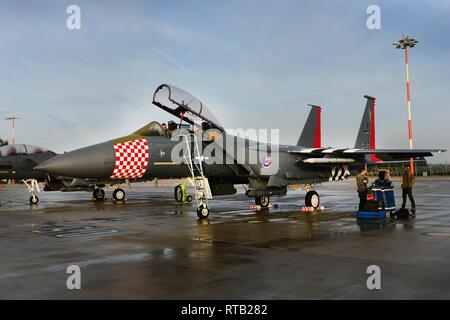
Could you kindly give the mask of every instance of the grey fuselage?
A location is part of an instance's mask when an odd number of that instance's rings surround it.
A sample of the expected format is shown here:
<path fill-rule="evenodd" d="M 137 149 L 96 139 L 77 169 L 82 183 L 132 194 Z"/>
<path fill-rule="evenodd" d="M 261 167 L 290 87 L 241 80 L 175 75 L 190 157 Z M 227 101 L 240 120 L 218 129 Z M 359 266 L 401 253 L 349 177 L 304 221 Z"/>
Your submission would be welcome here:
<path fill-rule="evenodd" d="M 172 152 L 180 142 L 165 136 L 139 136 L 134 134 L 128 136 L 72 151 L 49 160 L 37 167 L 38 170 L 61 176 L 69 176 L 79 178 L 102 180 L 109 179 L 139 181 L 151 180 L 155 178 L 169 179 L 190 177 L 191 173 L 185 163 L 180 164 L 173 161 Z M 290 146 L 263 145 L 268 149 L 267 153 L 263 152 L 257 153 L 261 145 L 251 147 L 252 142 L 246 141 L 245 147 L 240 149 L 234 148 L 234 155 L 230 155 L 228 151 L 224 152 L 224 157 L 229 158 L 227 163 L 217 163 L 209 164 L 206 160 L 203 166 L 204 175 L 212 181 L 226 181 L 233 184 L 248 183 L 250 179 L 255 182 L 262 181 L 264 187 L 284 187 L 290 184 L 313 184 L 330 180 L 334 174 L 330 165 L 317 166 L 301 163 L 301 156 L 289 153 Z M 234 161 L 238 153 L 244 154 L 242 163 Z M 240 138 L 224 134 L 227 139 L 239 140 Z M 203 142 L 203 147 L 216 143 L 216 141 Z M 253 155 L 254 162 L 248 161 Z"/>

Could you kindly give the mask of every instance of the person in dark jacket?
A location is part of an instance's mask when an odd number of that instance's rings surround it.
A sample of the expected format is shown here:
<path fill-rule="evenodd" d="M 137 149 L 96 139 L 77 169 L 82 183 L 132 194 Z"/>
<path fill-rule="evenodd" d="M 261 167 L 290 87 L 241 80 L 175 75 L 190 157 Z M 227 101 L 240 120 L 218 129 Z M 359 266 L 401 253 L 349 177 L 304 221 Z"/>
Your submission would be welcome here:
<path fill-rule="evenodd" d="M 357 190 L 360 201 L 359 204 L 359 211 L 364 210 L 364 206 L 367 200 L 368 186 L 368 182 L 369 182 L 366 169 L 362 167 L 360 172 L 357 176 L 356 178 Z"/>
<path fill-rule="evenodd" d="M 380 170 L 378 173 L 378 179 L 375 180 L 374 185 L 378 187 L 392 187 L 393 185 L 392 181 L 389 178 L 389 176 L 386 170 Z"/>
<path fill-rule="evenodd" d="M 407 199 L 407 195 L 408 196 L 411 203 L 411 211 L 415 213 L 415 201 L 412 193 L 412 189 L 415 183 L 415 178 L 414 173 L 410 171 L 410 167 L 405 165 L 404 170 L 404 171 L 402 175 L 402 196 L 403 200 L 401 209 L 405 209 Z"/>

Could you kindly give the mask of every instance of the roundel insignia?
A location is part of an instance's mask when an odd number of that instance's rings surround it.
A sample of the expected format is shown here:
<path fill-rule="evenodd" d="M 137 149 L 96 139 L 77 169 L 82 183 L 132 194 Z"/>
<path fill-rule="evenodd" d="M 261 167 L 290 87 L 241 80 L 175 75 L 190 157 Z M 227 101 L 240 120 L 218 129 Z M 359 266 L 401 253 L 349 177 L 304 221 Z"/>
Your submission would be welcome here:
<path fill-rule="evenodd" d="M 262 163 L 261 164 L 263 168 L 267 168 L 271 167 L 272 163 L 272 161 L 271 157 L 266 155 L 262 160 Z"/>
<path fill-rule="evenodd" d="M 133 140 L 114 144 L 115 156 L 115 165 L 114 170 L 111 176 L 112 179 L 131 179 L 140 178 L 144 175 L 146 170 L 147 170 L 149 158 L 149 148 L 147 140 L 143 138 Z"/>

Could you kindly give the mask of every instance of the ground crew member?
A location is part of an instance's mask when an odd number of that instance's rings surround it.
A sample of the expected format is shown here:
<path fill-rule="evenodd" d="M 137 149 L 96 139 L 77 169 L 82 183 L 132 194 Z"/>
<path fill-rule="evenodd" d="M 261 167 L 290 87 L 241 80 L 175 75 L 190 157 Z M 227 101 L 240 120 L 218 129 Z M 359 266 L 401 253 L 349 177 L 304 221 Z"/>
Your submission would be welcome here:
<path fill-rule="evenodd" d="M 380 170 L 378 173 L 378 179 L 376 179 L 374 184 L 375 184 L 376 187 L 392 187 L 393 185 L 392 180 L 391 182 L 390 177 L 387 170 Z"/>
<path fill-rule="evenodd" d="M 402 175 L 402 196 L 403 200 L 401 209 L 405 209 L 407 196 L 409 197 L 411 204 L 411 211 L 415 213 L 415 201 L 413 197 L 412 190 L 412 188 L 415 182 L 415 177 L 413 172 L 411 172 L 409 167 L 405 165 L 404 170 L 404 171 Z"/>
<path fill-rule="evenodd" d="M 359 211 L 364 210 L 364 207 L 367 200 L 368 188 L 368 182 L 369 182 L 367 174 L 367 170 L 363 167 L 358 175 L 357 174 L 356 180 L 358 195 L 360 200 L 359 205 Z"/>

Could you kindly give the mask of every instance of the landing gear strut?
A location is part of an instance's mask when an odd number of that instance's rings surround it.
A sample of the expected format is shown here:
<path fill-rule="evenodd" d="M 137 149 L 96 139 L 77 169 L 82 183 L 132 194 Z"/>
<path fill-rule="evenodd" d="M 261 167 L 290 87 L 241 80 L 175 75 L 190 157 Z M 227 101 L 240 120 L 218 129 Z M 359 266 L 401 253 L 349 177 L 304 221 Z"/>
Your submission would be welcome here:
<path fill-rule="evenodd" d="M 105 194 L 104 190 L 100 188 L 96 188 L 93 192 L 93 196 L 97 201 L 104 200 L 105 196 Z"/>
<path fill-rule="evenodd" d="M 30 204 L 34 205 L 38 204 L 39 200 L 39 198 L 34 194 L 41 191 L 40 190 L 38 182 L 36 179 L 29 179 L 27 180 L 22 180 L 27 187 L 28 188 L 28 192 L 32 193 L 31 194 L 29 201 L 30 201 Z"/>
<path fill-rule="evenodd" d="M 255 204 L 261 206 L 263 208 L 267 208 L 270 204 L 270 197 L 268 195 L 264 195 L 264 196 L 255 197 Z"/>
<path fill-rule="evenodd" d="M 116 201 L 123 201 L 125 198 L 125 191 L 122 189 L 119 188 L 114 190 L 112 195 L 113 197 Z"/>
<path fill-rule="evenodd" d="M 319 208 L 320 204 L 320 199 L 319 195 L 316 191 L 312 190 L 311 190 L 309 191 L 308 191 L 305 197 L 305 206 L 307 207 L 311 207 L 315 209 Z"/>

